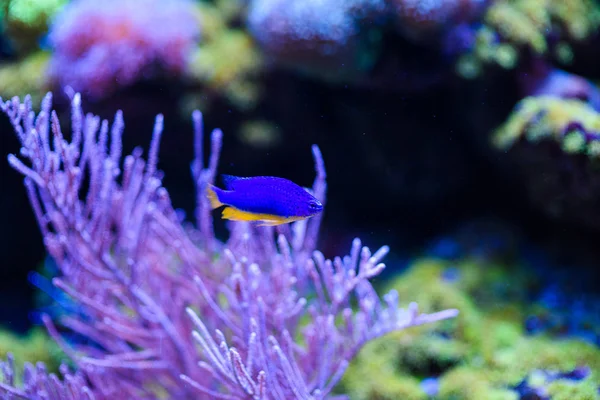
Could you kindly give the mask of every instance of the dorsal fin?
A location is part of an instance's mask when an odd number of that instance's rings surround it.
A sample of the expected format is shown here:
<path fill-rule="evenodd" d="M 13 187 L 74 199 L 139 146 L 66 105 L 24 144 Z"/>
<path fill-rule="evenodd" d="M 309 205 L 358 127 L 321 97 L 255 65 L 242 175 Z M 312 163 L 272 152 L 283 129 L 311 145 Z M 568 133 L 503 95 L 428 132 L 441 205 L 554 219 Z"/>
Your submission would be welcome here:
<path fill-rule="evenodd" d="M 223 174 L 222 175 L 222 179 L 225 186 L 227 190 L 235 190 L 235 184 L 237 180 L 244 179 L 244 178 L 231 175 Z"/>

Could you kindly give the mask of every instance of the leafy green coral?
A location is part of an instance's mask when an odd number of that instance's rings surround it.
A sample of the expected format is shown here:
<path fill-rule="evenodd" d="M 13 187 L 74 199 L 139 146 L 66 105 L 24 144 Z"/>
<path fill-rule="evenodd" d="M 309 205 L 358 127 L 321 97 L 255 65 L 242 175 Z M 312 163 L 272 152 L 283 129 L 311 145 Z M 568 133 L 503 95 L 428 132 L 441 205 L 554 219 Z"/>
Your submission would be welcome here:
<path fill-rule="evenodd" d="M 559 143 L 563 151 L 571 154 L 575 153 L 584 154 L 594 158 L 600 157 L 600 141 L 585 134 L 593 132 L 600 132 L 600 114 L 589 105 L 581 100 L 571 99 L 562 99 L 550 96 L 540 96 L 538 97 L 527 97 L 519 103 L 509 118 L 495 133 L 493 139 L 495 145 L 501 149 L 507 149 L 514 145 L 518 140 L 523 139 L 533 143 L 537 143 L 543 140 L 550 140 Z"/>
<path fill-rule="evenodd" d="M 243 123 L 239 129 L 238 136 L 243 143 L 252 147 L 257 148 L 265 149 L 274 147 L 282 142 L 282 134 L 276 125 L 266 120 L 250 120 Z"/>
<path fill-rule="evenodd" d="M 242 11 L 239 1 L 227 0 L 221 0 L 214 3 L 200 2 L 198 6 L 201 26 L 203 30 L 203 40 L 192 56 L 189 69 L 191 78 L 199 83 L 210 92 L 217 93 L 229 100 L 233 105 L 243 110 L 252 108 L 260 97 L 260 87 L 255 80 L 263 65 L 261 54 L 250 35 L 244 30 L 236 27 Z"/>
<path fill-rule="evenodd" d="M 205 85 L 209 90 L 221 93 L 239 108 L 244 109 L 251 108 L 257 100 L 260 93 L 258 85 L 249 78 L 258 71 L 261 65 L 261 60 L 258 52 L 248 34 L 240 30 L 230 29 L 222 33 L 212 40 L 208 40 L 198 48 L 194 55 L 191 64 L 191 75 Z M 231 57 L 235 53 L 236 61 L 232 62 Z"/>
<path fill-rule="evenodd" d="M 423 259 L 415 262 L 406 273 L 393 280 L 388 286 L 398 290 L 400 297 L 414 299 L 424 311 L 441 307 L 452 307 L 461 310 L 457 319 L 426 327 L 415 327 L 380 339 L 366 346 L 351 365 L 342 382 L 343 387 L 353 399 L 362 400 L 387 399 L 430 399 L 420 384 L 421 379 L 431 376 L 439 376 L 439 390 L 433 398 L 446 400 L 463 399 L 515 400 L 520 397 L 514 388 L 538 370 L 566 372 L 583 365 L 588 366 L 591 372 L 587 378 L 579 382 L 560 380 L 548 384 L 547 389 L 556 398 L 598 398 L 586 396 L 593 392 L 590 388 L 600 375 L 600 350 L 593 345 L 575 340 L 561 340 L 546 336 L 526 336 L 522 323 L 527 312 L 527 300 L 520 297 L 533 280 L 531 276 L 515 266 L 479 261 L 465 260 L 455 263 L 434 259 Z M 448 278 L 448 270 L 457 270 L 457 278 Z"/>
<path fill-rule="evenodd" d="M 514 169 L 517 178 L 523 186 L 531 203 L 552 218 L 594 229 L 600 228 L 600 216 L 597 205 L 597 199 L 600 194 L 600 179 L 598 173 L 600 169 L 600 114 L 586 102 L 574 99 L 564 99 L 548 96 L 526 97 L 517 106 L 506 122 L 499 127 L 493 135 L 492 140 L 495 146 L 507 153 L 506 159 Z"/>
<path fill-rule="evenodd" d="M 550 395 L 553 400 L 596 400 L 600 399 L 600 395 L 597 387 L 592 380 L 588 379 L 582 382 L 574 383 L 571 381 L 564 379 L 560 379 L 556 381 L 548 384 L 547 391 L 548 395 Z"/>
<path fill-rule="evenodd" d="M 472 52 L 460 58 L 457 67 L 459 74 L 467 78 L 477 77 L 485 64 L 495 64 L 507 69 L 513 68 L 518 64 L 519 54 L 525 51 L 538 56 L 550 56 L 565 64 L 569 63 L 573 57 L 571 43 L 584 41 L 600 29 L 600 5 L 594 0 L 501 0 L 492 3 L 485 15 L 483 26 L 477 30 L 475 46 Z"/>
<path fill-rule="evenodd" d="M 32 54 L 21 60 L 4 64 L 0 64 L 0 95 L 4 98 L 8 98 L 12 96 L 23 96 L 28 93 L 31 94 L 34 104 L 37 104 L 45 93 L 47 88 L 46 71 L 50 56 L 48 52 L 39 51 Z"/>
<path fill-rule="evenodd" d="M 38 43 L 41 37 L 47 32 L 49 21 L 67 2 L 67 0 L 9 0 L 3 3 L 4 24 L 6 28 L 7 33 L 14 43 L 17 50 L 20 54 L 26 54 L 38 48 Z"/>
<path fill-rule="evenodd" d="M 518 400 L 519 397 L 517 393 L 499 385 L 491 379 L 487 371 L 480 368 L 473 368 L 465 366 L 453 369 L 444 375 L 440 383 L 439 399 L 448 400 L 460 399 L 469 400 L 484 399 L 495 400 Z"/>

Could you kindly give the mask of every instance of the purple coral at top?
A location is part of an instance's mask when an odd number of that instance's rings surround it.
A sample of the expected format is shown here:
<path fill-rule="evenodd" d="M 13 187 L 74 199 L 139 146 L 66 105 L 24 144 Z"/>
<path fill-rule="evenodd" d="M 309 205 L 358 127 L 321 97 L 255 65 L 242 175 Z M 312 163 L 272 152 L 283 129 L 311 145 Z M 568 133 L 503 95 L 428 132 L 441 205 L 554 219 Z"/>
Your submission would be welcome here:
<path fill-rule="evenodd" d="M 197 228 L 182 224 L 182 217 L 173 208 L 157 167 L 159 143 L 163 128 L 163 116 L 157 116 L 147 161 L 143 161 L 140 147 L 122 160 L 121 136 L 124 128 L 123 115 L 118 111 L 112 124 L 91 114 L 83 115 L 79 93 L 72 96 L 72 133 L 69 139 L 62 133 L 49 93 L 42 102 L 41 112 L 35 117 L 29 96 L 22 104 L 18 97 L 2 104 L 23 146 L 20 154 L 30 165 L 11 154 L 9 163 L 25 176 L 25 184 L 47 248 L 62 272 L 52 283 L 82 305 L 83 314 L 63 316 L 60 324 L 88 339 L 86 344 L 68 344 L 48 316 L 43 318 L 49 332 L 78 366 L 78 373 L 86 379 L 88 397 L 99 399 L 127 398 L 216 399 L 326 399 L 359 349 L 368 341 L 395 330 L 457 316 L 456 309 L 421 315 L 415 303 L 400 309 L 397 293 L 392 291 L 381 299 L 368 281 L 386 267 L 380 262 L 389 250 L 386 246 L 373 253 L 355 238 L 349 255 L 331 260 L 315 249 L 321 216 L 278 228 L 256 227 L 246 223 L 231 223 L 229 240 L 224 244 L 214 238 L 210 205 L 205 195 L 198 196 Z M 212 131 L 209 163 L 204 165 L 201 113 L 193 113 L 196 156 L 191 168 L 198 193 L 203 194 L 208 184 L 214 183 L 222 139 L 221 130 Z M 39 386 L 16 389 L 11 381 L 12 369 L 7 367 L 0 392 L 6 398 L 13 394 L 32 399 L 60 399 L 67 384 L 40 371 Z M 317 175 L 313 188 L 314 196 L 325 204 L 325 170 L 320 150 L 313 146 Z M 45 383 L 54 385 L 59 389 L 48 391 Z"/>
<path fill-rule="evenodd" d="M 384 58 L 386 38 L 394 37 L 388 33 L 395 30 L 412 41 L 442 41 L 451 55 L 471 47 L 469 41 L 474 36 L 472 28 L 466 26 L 482 14 L 489 2 L 484 0 L 292 0 L 251 0 L 248 7 L 247 22 L 249 30 L 267 55 L 281 65 L 324 78 L 332 82 L 362 82 L 369 80 L 369 74 L 375 69 L 386 71 L 379 63 L 391 62 L 390 56 Z M 398 74 L 398 64 L 390 67 L 393 76 Z"/>
<path fill-rule="evenodd" d="M 263 44 L 273 48 L 284 46 L 292 41 L 303 42 L 305 46 L 310 47 L 325 54 L 334 52 L 338 47 L 343 47 L 359 33 L 359 20 L 383 14 L 386 9 L 385 1 L 381 0 L 320 0 L 298 1 L 266 0 L 255 0 L 250 3 L 248 21 L 251 30 L 257 39 Z"/>
<path fill-rule="evenodd" d="M 266 52 L 286 64 L 302 64 L 313 68 L 324 67 L 339 70 L 356 68 L 361 56 L 360 52 L 365 49 L 363 45 L 368 38 L 363 34 L 367 24 L 371 24 L 386 12 L 385 0 L 252 0 L 249 5 L 247 21 L 250 32 Z"/>
<path fill-rule="evenodd" d="M 398 28 L 409 37 L 418 38 L 423 35 L 436 33 L 455 24 L 472 20 L 482 12 L 489 1 L 485 0 L 388 0 L 390 4 L 391 12 Z"/>
<path fill-rule="evenodd" d="M 61 86 L 69 86 L 90 96 L 99 97 L 108 95 L 117 88 L 130 85 L 140 80 L 151 78 L 163 73 L 178 75 L 185 71 L 190 53 L 200 34 L 199 23 L 193 3 L 188 0 L 79 0 L 69 3 L 53 22 L 48 38 L 54 50 L 50 67 L 50 76 Z"/>

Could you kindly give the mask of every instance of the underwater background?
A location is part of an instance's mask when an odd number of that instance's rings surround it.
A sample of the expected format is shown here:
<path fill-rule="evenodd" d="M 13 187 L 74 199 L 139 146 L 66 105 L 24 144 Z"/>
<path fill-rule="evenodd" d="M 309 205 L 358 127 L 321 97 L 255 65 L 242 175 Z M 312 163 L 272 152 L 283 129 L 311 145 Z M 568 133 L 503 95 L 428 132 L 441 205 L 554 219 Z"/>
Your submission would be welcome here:
<path fill-rule="evenodd" d="M 600 399 L 600 1 L 583 0 L 0 0 L 0 261 L 0 399 L 474 399 Z M 284 177 L 310 190 L 326 207 L 320 216 L 272 228 L 224 220 L 209 207 L 203 191 L 207 184 L 222 186 L 220 175 Z"/>

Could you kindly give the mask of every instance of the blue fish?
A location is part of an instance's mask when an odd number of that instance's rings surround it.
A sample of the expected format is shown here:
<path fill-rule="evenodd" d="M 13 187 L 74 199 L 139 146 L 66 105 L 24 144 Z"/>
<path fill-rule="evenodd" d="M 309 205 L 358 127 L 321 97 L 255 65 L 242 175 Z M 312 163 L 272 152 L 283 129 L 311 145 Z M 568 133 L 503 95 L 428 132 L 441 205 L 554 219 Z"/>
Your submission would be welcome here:
<path fill-rule="evenodd" d="M 251 221 L 260 222 L 258 226 L 275 226 L 309 218 L 322 212 L 323 206 L 320 201 L 310 194 L 307 190 L 284 178 L 266 176 L 252 177 L 237 177 L 229 175 L 222 175 L 226 190 L 221 189 L 209 184 L 207 188 L 207 196 L 213 209 L 226 205 L 222 213 L 222 218 L 237 221 Z"/>

